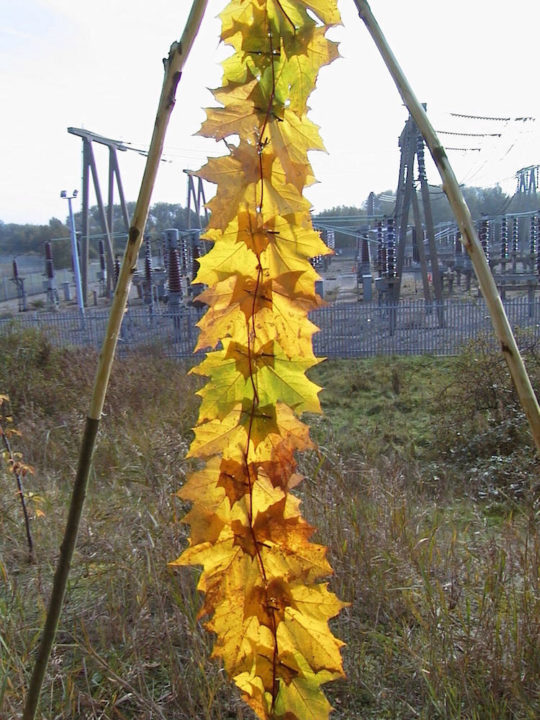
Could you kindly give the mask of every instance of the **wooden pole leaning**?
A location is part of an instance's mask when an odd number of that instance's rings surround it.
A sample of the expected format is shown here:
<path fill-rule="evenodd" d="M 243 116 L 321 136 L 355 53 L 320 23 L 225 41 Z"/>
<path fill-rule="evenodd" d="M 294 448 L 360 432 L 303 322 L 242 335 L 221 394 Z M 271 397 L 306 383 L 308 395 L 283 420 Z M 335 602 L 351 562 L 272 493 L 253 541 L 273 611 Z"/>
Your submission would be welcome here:
<path fill-rule="evenodd" d="M 421 104 L 416 97 L 383 34 L 366 0 L 354 0 L 360 16 L 376 45 L 391 75 L 406 106 L 423 136 L 442 179 L 444 192 L 447 196 L 462 235 L 462 241 L 470 255 L 480 288 L 489 310 L 494 330 L 505 358 L 522 407 L 526 415 L 537 450 L 540 454 L 540 408 L 511 328 L 495 282 L 476 232 L 470 212 L 445 152 Z"/>
<path fill-rule="evenodd" d="M 164 79 L 155 120 L 154 128 L 140 189 L 129 232 L 127 244 L 111 308 L 105 337 L 98 362 L 90 405 L 82 440 L 77 471 L 64 536 L 54 577 L 47 615 L 28 689 L 22 720 L 34 720 L 46 670 L 58 626 L 83 507 L 95 444 L 123 316 L 144 233 L 152 193 L 163 149 L 164 140 L 169 120 L 175 104 L 176 89 L 185 63 L 201 24 L 209 0 L 194 0 L 181 40 L 172 43 L 168 56 L 164 61 Z"/>

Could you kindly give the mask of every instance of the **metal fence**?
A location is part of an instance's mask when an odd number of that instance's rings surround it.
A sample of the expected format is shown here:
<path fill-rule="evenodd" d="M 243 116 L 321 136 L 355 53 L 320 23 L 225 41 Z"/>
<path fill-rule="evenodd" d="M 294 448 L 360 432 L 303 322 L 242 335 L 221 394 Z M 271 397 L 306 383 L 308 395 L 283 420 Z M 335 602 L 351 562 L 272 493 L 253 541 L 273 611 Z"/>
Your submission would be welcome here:
<path fill-rule="evenodd" d="M 420 301 L 406 302 L 390 305 L 355 303 L 330 305 L 311 313 L 310 318 L 321 329 L 313 336 L 315 355 L 334 358 L 366 357 L 380 355 L 455 355 L 466 342 L 483 334 L 493 334 L 490 318 L 484 300 L 476 301 L 447 301 L 440 307 Z M 148 307 L 130 307 L 124 317 L 118 347 L 120 355 L 134 348 L 153 347 L 167 357 L 192 357 L 198 334 L 196 323 L 201 314 L 193 307 L 182 307 L 174 314 L 164 305 L 158 305 L 150 312 Z M 26 328 L 40 329 L 54 345 L 91 347 L 98 349 L 102 343 L 108 318 L 108 310 L 88 310 L 83 320 L 78 312 L 20 313 L 10 319 L 0 319 L 0 336 Z M 512 327 L 526 333 L 535 341 L 540 341 L 540 299 L 517 298 L 504 303 Z"/>
<path fill-rule="evenodd" d="M 311 316 L 321 331 L 313 338 L 316 355 L 339 358 L 366 357 L 380 355 L 420 355 L 425 354 L 445 356 L 457 354 L 465 343 L 484 334 L 493 335 L 491 319 L 483 298 L 476 301 L 447 301 L 441 306 L 427 304 L 423 301 L 404 302 L 392 305 L 360 304 L 333 305 L 319 310 Z M 536 340 L 540 340 L 540 301 L 536 299 L 519 298 L 504 303 L 509 320 L 513 328 L 528 333 Z"/>
<path fill-rule="evenodd" d="M 24 272 L 24 287 L 27 297 L 34 297 L 38 295 L 42 295 L 46 296 L 48 284 L 48 281 L 43 272 Z M 0 303 L 17 299 L 19 296 L 17 286 L 12 278 L 4 275 L 0 277 Z M 70 288 L 70 294 L 74 295 L 74 284 L 73 273 L 67 269 L 60 269 L 55 271 L 55 281 L 60 295 L 62 295 L 63 286 L 67 283 Z M 94 283 L 98 282 L 99 265 L 96 263 L 91 263 L 89 269 L 89 282 Z"/>
<path fill-rule="evenodd" d="M 46 293 L 46 285 L 47 281 L 43 273 L 37 272 L 26 275 L 24 281 L 24 286 L 27 296 L 33 296 Z M 18 290 L 16 284 L 10 277 L 2 276 L 0 279 L 0 302 L 18 299 Z M 57 281 L 59 288 L 65 281 L 70 282 L 72 274 L 65 270 L 59 270 L 56 275 Z"/>

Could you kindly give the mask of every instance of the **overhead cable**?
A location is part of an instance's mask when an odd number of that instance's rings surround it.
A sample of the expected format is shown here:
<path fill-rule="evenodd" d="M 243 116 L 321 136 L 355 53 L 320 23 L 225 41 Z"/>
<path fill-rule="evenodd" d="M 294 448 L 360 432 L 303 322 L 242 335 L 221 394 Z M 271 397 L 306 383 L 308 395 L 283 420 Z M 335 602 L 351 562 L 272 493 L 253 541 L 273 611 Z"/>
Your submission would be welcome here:
<path fill-rule="evenodd" d="M 455 136 L 476 137 L 501 137 L 502 133 L 469 133 L 448 131 L 444 131 L 436 130 L 438 134 Z"/>
<path fill-rule="evenodd" d="M 535 118 L 530 116 L 524 117 L 502 117 L 482 116 L 467 114 L 460 113 L 450 112 L 450 116 L 455 117 L 478 120 L 482 120 L 500 122 L 509 122 L 511 121 L 518 122 L 535 121 Z"/>

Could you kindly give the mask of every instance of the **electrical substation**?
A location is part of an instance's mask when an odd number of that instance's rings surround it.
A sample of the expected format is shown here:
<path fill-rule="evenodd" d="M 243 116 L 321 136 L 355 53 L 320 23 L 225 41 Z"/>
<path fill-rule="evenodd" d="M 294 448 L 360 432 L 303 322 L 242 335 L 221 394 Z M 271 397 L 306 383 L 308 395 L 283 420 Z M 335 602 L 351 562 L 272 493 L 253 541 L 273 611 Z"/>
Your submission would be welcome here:
<path fill-rule="evenodd" d="M 324 355 L 345 357 L 384 352 L 453 352 L 456 346 L 485 328 L 485 314 L 469 257 L 462 244 L 455 222 L 434 223 L 433 202 L 444 196 L 441 188 L 428 183 L 424 141 L 412 118 L 408 118 L 398 139 L 399 163 L 395 195 L 384 197 L 370 193 L 362 216 L 313 215 L 313 224 L 335 255 L 313 258 L 312 263 L 320 275 L 316 288 L 327 304 L 312 315 L 321 332 L 314 337 L 316 350 Z M 129 211 L 124 193 L 119 158 L 119 153 L 146 151 L 84 129 L 69 127 L 68 132 L 82 141 L 82 177 L 80 225 L 76 229 L 70 202 L 78 192 L 69 197 L 71 221 L 72 278 L 55 270 L 51 242 L 43 246 L 45 269 L 41 286 L 36 288 L 13 259 L 11 294 L 17 301 L 17 311 L 30 322 L 56 324 L 60 343 L 97 344 L 114 289 L 130 225 Z M 197 322 L 204 308 L 196 299 L 204 287 L 194 284 L 199 257 L 205 253 L 204 229 L 208 221 L 204 183 L 193 171 L 183 170 L 187 189 L 187 229 L 169 228 L 158 234 L 149 232 L 144 239 L 144 253 L 134 271 L 132 291 L 122 329 L 121 347 L 165 342 L 173 355 L 190 356 L 197 338 Z M 540 165 L 530 165 L 516 171 L 516 192 L 497 213 L 483 217 L 476 223 L 480 241 L 502 298 L 516 322 L 540 335 L 540 209 L 530 209 L 537 197 Z M 100 175 L 94 145 L 105 147 L 109 158 L 104 180 Z M 45 296 L 41 312 L 28 312 L 37 291 Z M 101 232 L 91 234 L 91 195 L 96 199 L 93 217 Z M 79 314 L 68 321 L 69 309 L 77 302 Z M 441 133 L 475 138 L 482 134 L 449 132 Z M 347 237 L 348 248 L 339 247 L 339 238 Z M 385 201 L 385 213 L 377 204 Z M 120 216 L 115 217 L 116 198 Z"/>

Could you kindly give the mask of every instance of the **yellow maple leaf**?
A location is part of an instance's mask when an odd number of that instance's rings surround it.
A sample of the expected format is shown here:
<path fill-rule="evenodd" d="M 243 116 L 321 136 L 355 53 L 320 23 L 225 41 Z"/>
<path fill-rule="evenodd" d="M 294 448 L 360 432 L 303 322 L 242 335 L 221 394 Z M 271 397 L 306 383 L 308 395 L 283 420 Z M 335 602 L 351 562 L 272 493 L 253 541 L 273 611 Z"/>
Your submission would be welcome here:
<path fill-rule="evenodd" d="M 310 164 L 306 162 L 307 152 L 311 150 L 324 150 L 324 146 L 320 137 L 317 126 L 309 120 L 305 114 L 300 117 L 290 109 L 285 109 L 279 122 L 269 122 L 266 131 L 273 150 L 279 159 L 284 171 L 287 182 L 293 184 L 300 192 L 306 186 L 311 184 L 315 181 Z"/>
<path fill-rule="evenodd" d="M 239 674 L 233 678 L 236 684 L 242 692 L 242 696 L 245 702 L 250 705 L 259 718 L 268 718 L 271 712 L 272 700 L 272 693 L 265 691 L 262 679 L 254 673 L 249 672 L 245 672 Z"/>
<path fill-rule="evenodd" d="M 286 13 L 289 6 L 293 7 L 298 4 L 302 5 L 311 10 L 318 16 L 322 23 L 328 26 L 339 24 L 341 23 L 341 18 L 336 3 L 332 0 L 280 0 L 280 1 Z"/>
<path fill-rule="evenodd" d="M 207 422 L 203 422 L 194 428 L 195 438 L 187 455 L 204 458 L 218 455 L 226 446 L 227 450 L 226 457 L 242 462 L 244 458 L 247 440 L 246 430 L 241 423 L 243 416 L 242 406 L 240 404 L 223 419 L 214 419 Z"/>
<path fill-rule="evenodd" d="M 194 282 L 201 283 L 211 286 L 230 277 L 241 268 L 245 275 L 256 278 L 259 261 L 256 254 L 247 246 L 243 243 L 227 242 L 223 235 L 217 231 L 206 231 L 205 239 L 213 240 L 215 244 L 211 255 L 209 253 L 199 258 L 199 269 Z"/>
<path fill-rule="evenodd" d="M 258 258 L 271 277 L 276 277 L 290 271 L 301 271 L 310 275 L 315 279 L 317 275 L 306 259 L 332 253 L 321 239 L 319 233 L 313 230 L 310 222 L 306 223 L 304 215 L 275 216 L 264 221 L 258 214 L 243 210 L 223 229 L 211 228 L 205 232 L 204 238 L 215 243 L 213 254 L 208 260 L 208 255 L 201 257 L 202 274 L 197 275 L 197 281 L 213 284 L 234 274 L 241 267 L 245 275 L 257 276 Z"/>
<path fill-rule="evenodd" d="M 263 406 L 284 402 L 297 412 L 320 412 L 320 405 L 317 395 L 320 389 L 304 375 L 306 371 L 318 362 L 315 358 L 289 358 L 283 351 L 277 342 L 269 342 L 260 346 L 250 347 L 226 338 L 222 340 L 223 350 L 208 354 L 206 358 L 193 372 L 210 377 L 210 382 L 202 389 L 197 392 L 203 399 L 199 413 L 199 420 L 224 417 L 236 404 L 246 398 L 250 400 L 256 399 L 257 404 Z"/>
<path fill-rule="evenodd" d="M 296 187 L 287 181 L 286 175 L 276 155 L 270 151 L 259 154 L 245 142 L 241 142 L 238 147 L 232 148 L 229 156 L 213 158 L 196 174 L 200 177 L 218 185 L 216 195 L 209 201 L 208 206 L 212 213 L 211 227 L 215 227 L 217 222 L 227 224 L 240 212 L 253 208 L 265 219 L 270 217 L 308 211 L 310 206 L 308 201 L 301 195 Z"/>
<path fill-rule="evenodd" d="M 183 518 L 183 522 L 191 525 L 191 542 L 195 545 L 200 542 L 217 540 L 224 526 L 230 523 L 230 504 L 226 498 L 225 492 L 219 490 L 218 483 L 220 472 L 220 465 L 219 458 L 211 458 L 201 470 L 191 474 L 185 485 L 176 493 L 181 499 L 194 502 L 191 509 Z"/>
<path fill-rule="evenodd" d="M 333 636 L 329 630 L 327 622 L 319 622 L 289 606 L 285 611 L 285 619 L 277 626 L 277 643 L 280 650 L 292 652 L 301 654 L 314 673 L 325 670 L 339 674 L 343 672 L 340 649 L 345 644 Z"/>
<path fill-rule="evenodd" d="M 278 71 L 276 83 L 280 95 L 288 94 L 290 98 L 290 110 L 302 115 L 306 110 L 307 102 L 321 66 L 329 63 L 339 57 L 337 44 L 325 37 L 325 27 L 308 27 L 297 33 L 289 45 L 285 46 L 283 51 L 284 57 L 283 62 Z"/>
<path fill-rule="evenodd" d="M 276 720 L 302 720 L 307 717 L 311 720 L 327 720 L 332 707 L 320 689 L 321 682 L 332 679 L 325 674 L 320 678 L 314 673 L 307 672 L 292 680 L 289 684 L 281 683 L 274 707 L 273 716 Z M 300 653 L 294 657 L 297 662 L 301 659 Z"/>
<path fill-rule="evenodd" d="M 207 119 L 202 125 L 197 134 L 206 137 L 212 137 L 218 142 L 231 135 L 238 135 L 244 138 L 252 137 L 263 122 L 261 116 L 264 116 L 265 108 L 256 106 L 249 97 L 258 86 L 258 82 L 255 78 L 250 82 L 229 82 L 226 86 L 213 91 L 214 97 L 225 106 L 206 109 Z"/>
<path fill-rule="evenodd" d="M 297 285 L 300 287 L 305 278 L 295 273 L 261 284 L 255 294 L 256 280 L 242 276 L 233 276 L 202 293 L 199 299 L 209 304 L 210 308 L 198 324 L 201 330 L 196 349 L 214 347 L 226 337 L 235 337 L 244 344 L 251 333 L 264 344 L 274 340 L 281 346 L 288 357 L 313 358 L 311 338 L 317 327 L 307 319 L 307 312 L 320 304 L 320 298 L 309 292 L 314 285 L 308 275 L 309 287 L 296 298 L 291 295 Z"/>
<path fill-rule="evenodd" d="M 330 618 L 335 617 L 343 608 L 350 605 L 338 599 L 335 594 L 329 591 L 327 582 L 308 586 L 299 583 L 290 585 L 289 591 L 291 600 L 290 604 L 305 616 L 310 617 L 317 621 L 323 621 L 327 622 Z"/>

